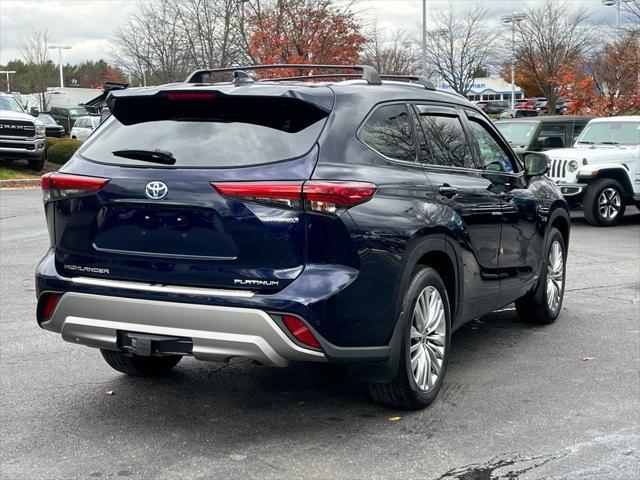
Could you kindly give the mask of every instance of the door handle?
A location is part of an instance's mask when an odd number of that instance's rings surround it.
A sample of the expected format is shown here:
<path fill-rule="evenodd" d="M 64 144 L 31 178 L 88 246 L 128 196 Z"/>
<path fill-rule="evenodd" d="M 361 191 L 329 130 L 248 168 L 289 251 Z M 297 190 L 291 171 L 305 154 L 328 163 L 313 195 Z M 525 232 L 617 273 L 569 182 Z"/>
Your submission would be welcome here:
<path fill-rule="evenodd" d="M 439 193 L 444 196 L 448 198 L 451 198 L 457 194 L 458 194 L 458 189 L 447 184 L 442 184 L 438 189 Z"/>

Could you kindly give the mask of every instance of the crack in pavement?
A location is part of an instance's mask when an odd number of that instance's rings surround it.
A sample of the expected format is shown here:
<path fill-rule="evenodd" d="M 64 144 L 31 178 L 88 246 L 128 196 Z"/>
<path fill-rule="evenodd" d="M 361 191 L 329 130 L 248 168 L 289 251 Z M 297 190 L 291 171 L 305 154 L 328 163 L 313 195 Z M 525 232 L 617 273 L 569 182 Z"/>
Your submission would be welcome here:
<path fill-rule="evenodd" d="M 627 283 L 608 285 L 595 286 L 575 288 L 569 289 L 565 289 L 565 293 L 568 292 L 582 291 L 586 290 L 606 288 L 617 287 L 623 287 L 636 286 L 636 285 L 640 287 L 640 282 L 629 282 L 631 283 Z"/>
<path fill-rule="evenodd" d="M 435 480 L 490 480 L 494 479 L 515 480 L 519 479 L 521 475 L 538 468 L 550 462 L 566 458 L 579 453 L 583 450 L 610 444 L 616 444 L 628 441 L 637 442 L 640 438 L 640 433 L 623 433 L 624 431 L 637 430 L 637 425 L 612 434 L 601 436 L 560 449 L 554 452 L 530 456 L 519 454 L 514 455 L 504 454 L 493 458 L 483 464 L 471 464 L 461 467 L 456 467 L 449 470 Z M 513 467 L 509 471 L 496 472 L 507 467 Z M 535 462 L 530 465 L 522 465 L 530 462 Z"/>

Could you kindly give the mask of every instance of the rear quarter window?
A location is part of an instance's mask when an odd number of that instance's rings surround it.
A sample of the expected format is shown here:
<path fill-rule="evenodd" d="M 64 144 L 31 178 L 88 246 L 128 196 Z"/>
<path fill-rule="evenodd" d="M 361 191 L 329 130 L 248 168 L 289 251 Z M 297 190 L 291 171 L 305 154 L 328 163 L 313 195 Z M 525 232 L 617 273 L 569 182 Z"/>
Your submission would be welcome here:
<path fill-rule="evenodd" d="M 379 106 L 367 119 L 358 132 L 358 136 L 362 142 L 377 152 L 388 158 L 406 161 L 416 161 L 415 141 L 411 125 L 412 121 L 406 106 L 401 104 Z"/>

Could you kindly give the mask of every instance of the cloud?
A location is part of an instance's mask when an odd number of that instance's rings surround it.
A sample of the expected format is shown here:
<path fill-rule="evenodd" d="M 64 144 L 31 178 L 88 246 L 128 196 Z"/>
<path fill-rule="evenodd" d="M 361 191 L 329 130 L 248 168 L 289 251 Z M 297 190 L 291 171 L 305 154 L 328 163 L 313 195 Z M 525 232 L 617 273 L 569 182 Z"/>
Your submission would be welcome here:
<path fill-rule="evenodd" d="M 137 2 L 133 0 L 0 0 L 0 65 L 19 56 L 19 47 L 22 37 L 34 26 L 46 26 L 49 30 L 52 43 L 60 42 L 71 45 L 72 49 L 64 52 L 63 62 L 76 63 L 86 60 L 108 59 L 112 48 L 113 30 L 126 21 L 128 15 L 137 8 Z M 380 26 L 392 30 L 402 29 L 419 37 L 422 14 L 422 2 L 418 0 L 362 0 L 355 6 L 365 24 L 372 24 L 376 19 Z M 473 8 L 481 3 L 489 9 L 488 16 L 497 27 L 500 15 L 510 13 L 516 4 L 518 9 L 542 4 L 545 0 L 529 0 L 524 2 L 515 0 L 487 0 L 483 2 L 467 0 L 427 0 L 428 13 L 448 8 L 451 3 L 457 9 Z M 594 13 L 592 21 L 600 23 L 615 23 L 615 8 L 602 6 L 600 0 L 575 0 L 567 2 L 572 8 L 585 7 Z M 51 59 L 57 61 L 56 52 L 52 52 Z M 351 0 L 333 0 L 345 4 Z"/>

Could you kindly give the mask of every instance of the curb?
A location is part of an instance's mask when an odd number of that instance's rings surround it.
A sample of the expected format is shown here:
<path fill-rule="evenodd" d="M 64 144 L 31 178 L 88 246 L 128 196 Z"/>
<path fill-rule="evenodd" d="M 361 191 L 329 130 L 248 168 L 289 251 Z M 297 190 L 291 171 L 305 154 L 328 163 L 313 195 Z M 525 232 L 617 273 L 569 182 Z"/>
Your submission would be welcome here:
<path fill-rule="evenodd" d="M 5 188 L 31 188 L 40 186 L 40 177 L 35 179 L 18 179 L 0 180 L 0 189 Z"/>

